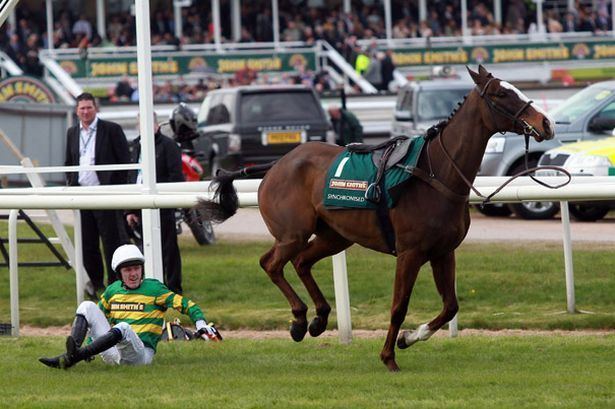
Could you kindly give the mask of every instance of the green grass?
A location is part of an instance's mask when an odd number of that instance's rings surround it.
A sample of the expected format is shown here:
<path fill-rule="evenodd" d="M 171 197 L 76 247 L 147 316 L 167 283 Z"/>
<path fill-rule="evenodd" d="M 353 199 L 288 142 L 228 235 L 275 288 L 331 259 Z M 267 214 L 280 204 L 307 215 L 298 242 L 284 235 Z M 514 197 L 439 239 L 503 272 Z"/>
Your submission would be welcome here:
<path fill-rule="evenodd" d="M 591 314 L 567 314 L 562 245 L 533 242 L 528 244 L 507 243 L 499 244 L 464 243 L 457 252 L 458 294 L 460 305 L 460 326 L 464 328 L 611 329 L 615 328 L 615 266 L 612 261 L 612 248 L 607 245 L 590 244 L 576 245 L 574 253 L 577 308 Z M 184 288 L 187 295 L 203 307 L 207 317 L 223 329 L 251 328 L 256 329 L 285 329 L 292 317 L 289 306 L 279 290 L 270 281 L 258 264 L 259 257 L 269 248 L 270 243 L 262 242 L 229 243 L 221 241 L 213 246 L 198 247 L 192 239 L 181 240 L 184 271 Z M 388 326 L 395 262 L 395 258 L 354 246 L 347 253 L 352 319 L 354 328 L 382 329 Z M 75 283 L 73 271 L 56 268 L 20 268 L 20 310 L 22 323 L 40 326 L 65 325 L 71 322 L 75 306 Z M 429 267 L 423 267 L 412 295 L 405 327 L 413 327 L 434 317 L 441 309 L 440 297 L 435 288 Z M 314 276 L 334 309 L 335 308 L 331 261 L 327 258 L 314 267 Z M 0 275 L 0 322 L 9 322 L 9 279 L 6 267 Z M 50 254 L 42 245 L 21 244 L 20 261 L 50 259 Z M 310 308 L 309 315 L 313 316 L 313 305 L 291 266 L 286 267 L 286 276 Z M 335 310 L 328 326 L 335 327 Z"/>
<path fill-rule="evenodd" d="M 64 350 L 62 337 L 0 337 L 0 407 L 177 407 L 186 406 L 236 408 L 381 408 L 385 407 L 458 408 L 615 408 L 615 369 L 613 357 L 615 335 L 611 335 L 495 337 L 465 336 L 455 339 L 437 337 L 396 354 L 402 373 L 389 374 L 378 358 L 384 339 L 355 339 L 349 346 L 340 345 L 336 338 L 315 339 L 308 337 L 300 344 L 287 339 L 228 339 L 221 343 L 161 343 L 153 365 L 145 367 L 108 367 L 99 360 L 64 371 L 52 370 L 36 362 L 39 356 L 52 356 Z M 558 244 L 474 244 L 463 244 L 457 253 L 458 286 L 461 328 L 615 328 L 615 282 L 611 248 L 603 245 L 575 245 L 575 269 L 578 307 L 593 314 L 563 314 L 566 305 L 562 249 Z M 286 301 L 258 265 L 258 257 L 268 249 L 268 242 L 220 243 L 210 247 L 199 247 L 190 240 L 181 242 L 186 294 L 201 304 L 210 320 L 223 330 L 239 328 L 286 329 L 291 315 Z M 387 327 L 395 259 L 353 246 L 348 255 L 353 328 L 381 329 Z M 62 325 L 69 324 L 75 311 L 74 272 L 57 268 L 21 268 L 20 273 L 21 324 Z M 417 282 L 404 328 L 412 328 L 436 315 L 442 307 L 428 268 L 423 269 Z M 331 260 L 324 260 L 313 271 L 324 292 L 334 306 Z M 9 322 L 8 272 L 6 268 L 0 276 L 0 322 Z M 21 261 L 49 259 L 45 248 L 25 244 L 19 248 Z M 290 267 L 286 275 L 311 308 L 311 303 Z M 334 313 L 329 328 L 336 326 Z"/>
<path fill-rule="evenodd" d="M 201 342 L 162 344 L 152 365 L 145 367 L 108 367 L 97 358 L 93 363 L 82 363 L 66 371 L 50 369 L 37 362 L 38 356 L 54 354 L 62 350 L 62 340 L 58 338 L 0 338 L 0 369 L 2 373 L 2 397 L 0 407 L 90 407 L 94 408 L 141 407 L 304 408 L 385 408 L 389 407 L 452 408 L 606 408 L 615 406 L 615 369 L 612 356 L 615 336 L 600 336 L 462 337 L 457 339 L 435 338 L 397 354 L 402 373 L 390 374 L 377 358 L 383 340 L 359 339 L 344 347 L 333 339 L 308 339 L 298 344 L 288 340 L 228 340 L 218 344 Z"/>

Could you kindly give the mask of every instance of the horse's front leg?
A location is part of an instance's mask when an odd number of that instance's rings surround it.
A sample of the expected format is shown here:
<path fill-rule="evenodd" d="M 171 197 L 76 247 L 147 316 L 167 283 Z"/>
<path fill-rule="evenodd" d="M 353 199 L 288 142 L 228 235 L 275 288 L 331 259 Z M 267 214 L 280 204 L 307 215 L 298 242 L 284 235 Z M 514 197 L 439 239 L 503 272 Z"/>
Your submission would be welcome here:
<path fill-rule="evenodd" d="M 431 260 L 431 264 L 435 283 L 438 291 L 442 298 L 443 304 L 443 308 L 439 315 L 428 323 L 422 324 L 414 331 L 404 331 L 400 336 L 398 340 L 398 346 L 403 349 L 419 341 L 425 341 L 445 324 L 454 317 L 458 310 L 458 306 L 455 288 L 455 259 L 454 250 L 442 257 Z"/>
<path fill-rule="evenodd" d="M 422 257 L 417 252 L 411 251 L 407 251 L 398 255 L 397 262 L 392 305 L 391 310 L 391 319 L 385 343 L 380 355 L 381 359 L 390 371 L 398 371 L 399 368 L 395 360 L 395 341 L 407 313 L 410 296 L 420 268 L 424 261 Z"/>

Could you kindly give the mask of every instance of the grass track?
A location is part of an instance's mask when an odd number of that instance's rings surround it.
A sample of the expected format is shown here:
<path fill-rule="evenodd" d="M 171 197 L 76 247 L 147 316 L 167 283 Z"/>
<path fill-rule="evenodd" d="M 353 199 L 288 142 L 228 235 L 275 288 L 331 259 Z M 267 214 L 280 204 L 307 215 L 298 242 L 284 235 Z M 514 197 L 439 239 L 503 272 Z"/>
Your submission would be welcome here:
<path fill-rule="evenodd" d="M 460 309 L 460 324 L 461 328 L 615 329 L 615 269 L 612 246 L 587 244 L 575 246 L 575 270 L 577 307 L 593 314 L 564 314 L 566 307 L 563 255 L 561 245 L 536 243 L 525 244 L 463 244 L 457 252 L 458 294 Z M 263 242 L 233 243 L 223 242 L 207 247 L 199 247 L 190 240 L 181 242 L 184 270 L 184 287 L 187 295 L 203 306 L 208 319 L 213 320 L 222 329 L 286 329 L 292 316 L 287 302 L 258 265 L 258 259 L 270 246 Z M 389 318 L 395 258 L 354 246 L 348 251 L 348 263 L 352 320 L 354 328 L 387 329 Z M 72 321 L 75 306 L 74 273 L 60 268 L 21 268 L 20 274 L 21 323 L 40 326 L 65 325 Z M 411 328 L 434 317 L 441 310 L 441 302 L 429 270 L 426 266 L 420 273 L 411 299 L 409 313 L 404 327 Z M 335 307 L 331 263 L 330 259 L 317 263 L 313 274 L 331 305 Z M 0 273 L 0 322 L 10 322 L 8 274 L 4 268 Z M 286 276 L 310 308 L 309 317 L 313 316 L 313 305 L 291 267 L 287 265 Z M 48 259 L 45 248 L 22 245 L 20 260 Z M 328 328 L 336 327 L 334 310 Z"/>
<path fill-rule="evenodd" d="M 340 346 L 336 339 L 307 339 L 298 345 L 287 339 L 247 340 L 230 339 L 220 344 L 194 343 L 162 344 L 152 367 L 106 367 L 100 360 L 65 371 L 50 370 L 36 361 L 39 356 L 58 354 L 63 348 L 63 338 L 24 337 L 17 340 L 0 336 L 0 407 L 175 407 L 186 406 L 236 408 L 380 408 L 384 407 L 459 408 L 611 408 L 615 406 L 615 335 L 553 336 L 435 338 L 398 353 L 399 374 L 389 374 L 378 358 L 384 339 L 355 339 L 350 346 Z M 563 314 L 565 299 L 562 250 L 558 244 L 463 244 L 457 253 L 461 328 L 535 328 L 540 329 L 615 328 L 615 270 L 610 246 L 575 245 L 575 265 L 578 307 L 594 314 Z M 291 316 L 287 303 L 258 266 L 258 258 L 268 247 L 268 243 L 223 243 L 201 248 L 186 240 L 182 245 L 186 293 L 204 307 L 206 313 L 220 328 L 285 329 Z M 348 257 L 353 327 L 380 330 L 387 327 L 395 259 L 353 246 Z M 53 268 L 21 269 L 20 284 L 22 323 L 45 326 L 69 324 L 75 311 L 74 272 Z M 428 268 L 419 275 L 404 328 L 412 328 L 437 314 L 441 305 Z M 326 297 L 334 304 L 330 260 L 324 260 L 313 269 Z M 0 322 L 8 322 L 8 273 L 0 274 Z M 48 258 L 39 248 L 20 247 L 22 260 Z M 289 268 L 286 275 L 294 286 L 299 281 Z M 300 286 L 297 291 L 307 301 L 306 293 Z M 328 328 L 336 326 L 334 314 Z"/>
<path fill-rule="evenodd" d="M 52 370 L 36 362 L 39 356 L 57 353 L 62 349 L 63 339 L 30 337 L 18 339 L 0 338 L 0 370 L 2 374 L 2 397 L 0 407 L 91 407 L 104 408 L 127 407 L 177 407 L 184 406 L 239 408 L 379 408 L 387 407 L 456 408 L 611 408 L 615 406 L 615 367 L 613 359 L 615 335 L 595 336 L 462 337 L 457 339 L 436 338 L 397 353 L 402 372 L 395 374 L 388 373 L 377 357 L 382 345 L 382 340 L 356 339 L 347 347 L 331 339 L 308 339 L 298 344 L 288 340 L 229 340 L 219 344 L 201 342 L 161 344 L 153 365 L 146 367 L 108 367 L 98 359 L 89 364 L 82 363 L 68 371 Z"/>

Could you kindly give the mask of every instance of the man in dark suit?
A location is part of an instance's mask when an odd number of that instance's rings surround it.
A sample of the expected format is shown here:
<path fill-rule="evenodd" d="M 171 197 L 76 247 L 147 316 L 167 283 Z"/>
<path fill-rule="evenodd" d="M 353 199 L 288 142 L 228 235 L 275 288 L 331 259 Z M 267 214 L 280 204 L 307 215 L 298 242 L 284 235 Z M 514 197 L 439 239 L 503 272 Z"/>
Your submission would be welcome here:
<path fill-rule="evenodd" d="M 130 162 L 127 140 L 122 129 L 118 124 L 98 118 L 96 102 L 92 94 L 84 93 L 77 97 L 76 114 L 80 122 L 67 130 L 66 158 L 65 166 L 122 164 Z M 117 276 L 111 267 L 112 255 L 116 248 L 129 241 L 123 226 L 122 213 L 116 210 L 81 210 L 84 267 L 91 281 L 86 286 L 86 291 L 90 297 L 96 297 L 96 292 L 105 288 L 104 283 L 104 268 L 98 240 L 102 241 L 107 269 L 108 285 L 117 280 Z M 80 171 L 67 173 L 67 185 L 72 186 L 89 186 L 119 184 L 126 183 L 127 171 Z"/>

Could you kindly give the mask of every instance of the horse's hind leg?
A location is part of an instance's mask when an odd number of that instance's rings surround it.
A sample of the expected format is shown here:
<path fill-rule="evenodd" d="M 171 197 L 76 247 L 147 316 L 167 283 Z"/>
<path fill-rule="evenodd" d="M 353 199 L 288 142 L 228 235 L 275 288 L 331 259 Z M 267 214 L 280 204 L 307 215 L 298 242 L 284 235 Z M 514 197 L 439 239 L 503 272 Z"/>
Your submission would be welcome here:
<path fill-rule="evenodd" d="M 306 319 L 307 308 L 306 304 L 302 301 L 295 291 L 285 278 L 283 270 L 285 264 L 306 246 L 306 241 L 298 241 L 282 242 L 276 241 L 273 247 L 265 254 L 261 257 L 260 262 L 261 267 L 265 270 L 271 280 L 282 292 L 289 302 L 294 318 L 290 330 L 293 340 L 298 342 L 303 339 L 307 331 L 307 317 Z"/>
<path fill-rule="evenodd" d="M 326 330 L 329 315 L 331 308 L 314 279 L 311 270 L 313 265 L 320 260 L 326 257 L 336 254 L 353 244 L 332 230 L 327 228 L 326 230 L 320 231 L 316 237 L 309 243 L 305 250 L 299 253 L 292 261 L 300 279 L 303 283 L 314 303 L 316 308 L 316 316 L 311 322 L 309 326 L 309 332 L 311 336 L 316 337 Z"/>
<path fill-rule="evenodd" d="M 451 252 L 443 257 L 431 260 L 431 264 L 435 283 L 438 291 L 442 298 L 443 304 L 443 308 L 439 315 L 428 323 L 422 324 L 415 330 L 411 332 L 405 331 L 401 334 L 398 340 L 398 346 L 403 349 L 417 342 L 426 340 L 444 325 L 454 317 L 458 310 L 458 306 L 455 288 L 455 261 L 454 252 Z"/>

